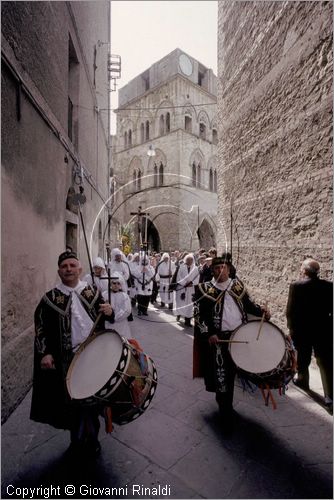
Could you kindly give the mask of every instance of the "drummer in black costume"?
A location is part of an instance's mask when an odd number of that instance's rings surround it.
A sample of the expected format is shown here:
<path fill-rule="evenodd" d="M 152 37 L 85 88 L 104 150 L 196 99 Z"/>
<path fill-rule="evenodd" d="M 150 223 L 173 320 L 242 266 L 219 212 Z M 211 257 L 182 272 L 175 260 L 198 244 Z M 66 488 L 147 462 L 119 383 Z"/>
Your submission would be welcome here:
<path fill-rule="evenodd" d="M 103 313 L 96 329 L 103 329 L 105 320 L 113 320 L 114 313 L 110 304 L 105 303 L 96 286 L 80 280 L 81 265 L 75 253 L 71 252 L 63 252 L 58 259 L 58 272 L 61 282 L 54 288 L 46 293 L 41 300 L 35 312 L 35 333 L 34 368 L 32 401 L 30 418 L 38 422 L 46 423 L 56 428 L 71 430 L 71 442 L 70 451 L 92 455 L 96 455 L 100 450 L 98 439 L 99 425 L 99 407 L 82 407 L 72 402 L 66 388 L 65 380 L 69 366 L 77 349 L 90 333 L 99 313 Z"/>
<path fill-rule="evenodd" d="M 194 377 L 204 377 L 205 385 L 207 391 L 216 393 L 216 398 L 225 429 L 229 429 L 233 422 L 233 404 L 234 382 L 236 370 L 228 349 L 228 343 L 219 343 L 219 340 L 229 340 L 233 331 L 243 323 L 247 323 L 247 313 L 257 316 L 265 315 L 265 319 L 270 320 L 270 314 L 268 310 L 252 302 L 242 281 L 238 278 L 231 278 L 231 254 L 226 253 L 219 257 L 214 258 L 212 262 L 213 277 L 211 281 L 199 284 L 195 287 L 194 304 L 195 327 L 194 332 Z"/>

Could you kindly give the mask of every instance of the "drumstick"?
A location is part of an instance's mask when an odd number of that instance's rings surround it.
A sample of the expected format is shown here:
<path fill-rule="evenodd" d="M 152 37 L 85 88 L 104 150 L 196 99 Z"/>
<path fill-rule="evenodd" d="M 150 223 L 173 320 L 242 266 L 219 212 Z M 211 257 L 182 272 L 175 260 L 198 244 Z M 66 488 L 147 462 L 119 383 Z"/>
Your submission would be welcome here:
<path fill-rule="evenodd" d="M 260 324 L 258 333 L 256 339 L 257 340 L 258 340 L 261 332 L 265 316 L 266 312 L 265 310 L 262 315 Z M 265 308 L 267 308 L 267 303 L 266 301 Z"/>
<path fill-rule="evenodd" d="M 100 320 L 103 313 L 101 312 L 100 312 L 97 317 L 89 334 L 88 337 L 92 336 L 97 325 Z"/>
<path fill-rule="evenodd" d="M 250 342 L 246 341 L 232 340 L 218 340 L 217 343 L 244 343 L 248 344 Z"/>

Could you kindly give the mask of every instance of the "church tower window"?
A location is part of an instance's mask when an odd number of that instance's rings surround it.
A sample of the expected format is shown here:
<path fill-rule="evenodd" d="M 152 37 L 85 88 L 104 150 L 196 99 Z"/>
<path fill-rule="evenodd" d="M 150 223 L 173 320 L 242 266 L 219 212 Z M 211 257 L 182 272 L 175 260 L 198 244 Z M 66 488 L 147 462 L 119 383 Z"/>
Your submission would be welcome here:
<path fill-rule="evenodd" d="M 192 133 L 192 117 L 188 116 L 187 114 L 185 117 L 185 130 L 188 132 Z"/>
<path fill-rule="evenodd" d="M 159 185 L 162 186 L 164 182 L 163 176 L 164 174 L 164 168 L 162 162 L 160 162 L 159 173 Z"/>
<path fill-rule="evenodd" d="M 201 186 L 201 166 L 202 165 L 198 164 L 197 169 L 197 175 L 196 184 L 199 189 Z"/>
<path fill-rule="evenodd" d="M 158 185 L 158 168 L 156 164 L 154 164 L 154 187 L 157 187 Z"/>
<path fill-rule="evenodd" d="M 196 166 L 194 162 L 192 165 L 192 186 L 196 187 Z"/>
<path fill-rule="evenodd" d="M 141 171 L 139 168 L 137 178 L 137 189 L 140 190 L 141 190 Z"/>
<path fill-rule="evenodd" d="M 211 192 L 214 191 L 214 181 L 212 168 L 210 168 L 209 175 L 209 189 Z"/>
<path fill-rule="evenodd" d="M 165 122 L 164 115 L 161 115 L 159 121 L 159 135 L 164 135 L 165 131 Z"/>
<path fill-rule="evenodd" d="M 166 133 L 169 133 L 170 131 L 170 114 L 171 113 L 167 112 L 166 117 Z"/>
<path fill-rule="evenodd" d="M 200 122 L 199 127 L 199 134 L 200 138 L 205 140 L 206 138 L 206 125 L 202 122 Z"/>

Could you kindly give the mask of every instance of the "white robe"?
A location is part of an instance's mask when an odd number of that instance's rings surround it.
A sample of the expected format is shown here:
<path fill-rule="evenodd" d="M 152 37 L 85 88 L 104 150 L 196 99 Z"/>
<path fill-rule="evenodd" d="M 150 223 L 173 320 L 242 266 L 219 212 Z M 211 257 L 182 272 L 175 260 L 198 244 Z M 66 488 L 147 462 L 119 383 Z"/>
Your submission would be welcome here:
<path fill-rule="evenodd" d="M 115 319 L 114 323 L 110 323 L 109 321 L 105 321 L 105 327 L 110 328 L 116 330 L 118 334 L 127 338 L 132 338 L 131 330 L 129 323 L 127 319 L 132 312 L 131 301 L 127 293 L 120 291 L 118 292 L 111 292 L 110 303 L 113 309 L 115 317 L 113 318 Z M 102 294 L 104 299 L 108 302 L 108 292 L 105 292 Z"/>
<path fill-rule="evenodd" d="M 173 293 L 168 293 L 168 288 L 175 270 L 175 264 L 172 262 L 166 262 L 162 261 L 159 265 L 157 269 L 157 275 L 159 283 L 159 291 L 160 297 L 162 302 L 169 304 L 173 302 Z M 164 278 L 163 276 L 169 276 L 171 277 Z"/>
<path fill-rule="evenodd" d="M 114 272 L 120 273 L 123 277 L 125 282 L 125 287 L 124 291 L 127 292 L 128 290 L 127 284 L 127 280 L 128 280 L 130 275 L 129 268 L 128 264 L 124 262 L 118 262 L 114 260 L 111 260 L 108 265 L 109 270 L 110 268 L 111 278 Z"/>
<path fill-rule="evenodd" d="M 191 318 L 193 315 L 193 304 L 192 297 L 194 293 L 194 285 L 198 284 L 199 280 L 199 274 L 198 267 L 193 264 L 190 269 L 189 274 L 186 264 L 182 263 L 179 268 L 177 275 L 177 283 L 178 283 L 176 291 L 174 293 L 174 314 L 178 316 L 182 316 L 186 318 Z M 190 282 L 194 284 L 191 286 L 185 287 L 185 285 Z M 180 299 L 182 294 L 186 294 L 184 300 Z"/>
<path fill-rule="evenodd" d="M 144 265 L 140 265 L 134 270 L 133 275 L 135 279 L 136 293 L 138 295 L 142 295 L 147 296 L 152 294 L 153 287 L 153 283 L 152 279 L 155 273 L 154 268 L 150 265 L 142 266 Z M 146 268 L 145 273 L 143 272 L 144 267 Z"/>
<path fill-rule="evenodd" d="M 134 262 L 129 262 L 130 272 L 133 278 L 137 268 L 139 267 L 139 263 L 136 261 L 132 261 Z M 134 284 L 133 285 L 130 289 L 129 287 L 129 295 L 131 299 L 135 298 L 135 297 L 137 293 L 136 288 L 136 282 L 134 278 L 133 280 Z"/>

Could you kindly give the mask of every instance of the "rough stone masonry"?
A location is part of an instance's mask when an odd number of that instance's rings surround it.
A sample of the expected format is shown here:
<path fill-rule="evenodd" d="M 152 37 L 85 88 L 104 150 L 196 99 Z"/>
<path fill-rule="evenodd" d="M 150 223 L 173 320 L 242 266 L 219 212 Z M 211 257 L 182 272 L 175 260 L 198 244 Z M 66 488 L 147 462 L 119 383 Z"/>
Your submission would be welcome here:
<path fill-rule="evenodd" d="M 223 249 L 230 246 L 230 229 L 231 211 L 233 219 L 233 257 L 240 276 L 245 279 L 254 298 L 262 302 L 268 301 L 274 322 L 286 330 L 285 312 L 289 283 L 298 278 L 301 260 L 310 255 L 321 262 L 322 277 L 331 278 L 332 247 L 332 2 L 305 1 L 265 2 L 253 1 L 241 2 L 219 1 L 218 39 L 218 90 L 219 144 L 218 195 L 219 200 L 218 217 L 220 224 L 218 232 L 218 246 Z"/>

